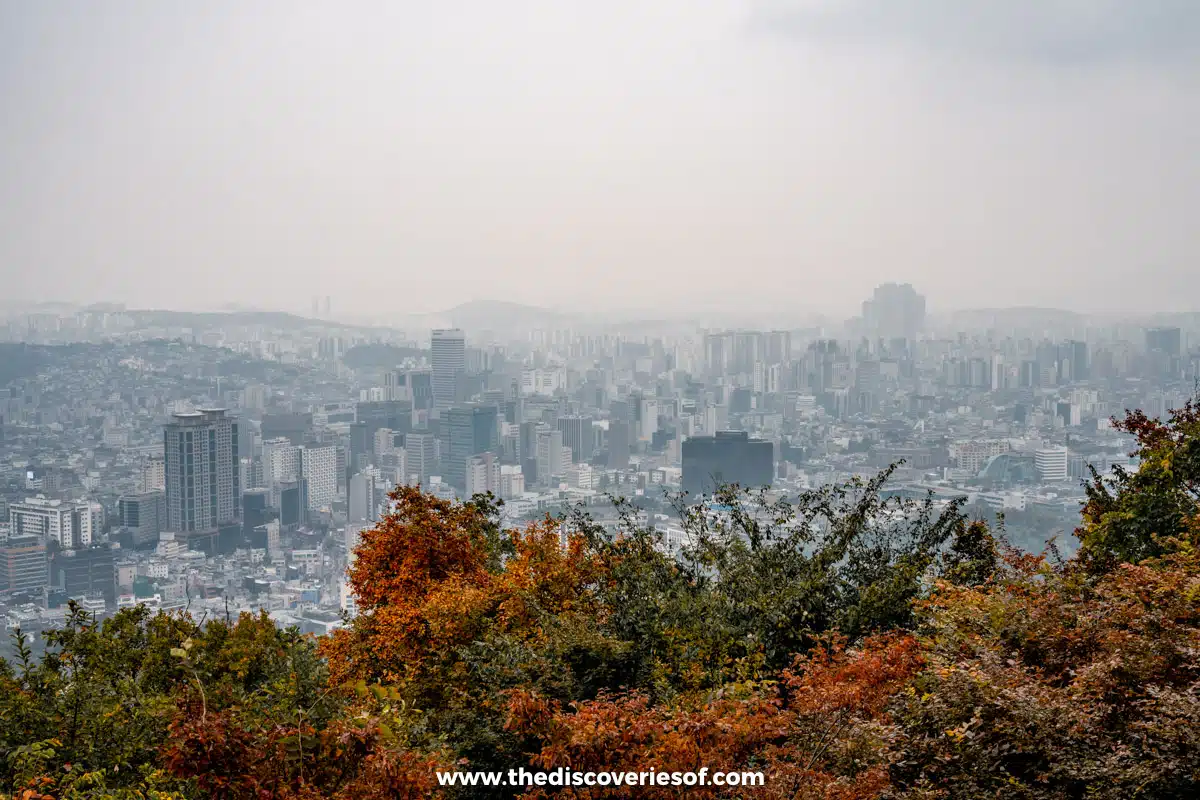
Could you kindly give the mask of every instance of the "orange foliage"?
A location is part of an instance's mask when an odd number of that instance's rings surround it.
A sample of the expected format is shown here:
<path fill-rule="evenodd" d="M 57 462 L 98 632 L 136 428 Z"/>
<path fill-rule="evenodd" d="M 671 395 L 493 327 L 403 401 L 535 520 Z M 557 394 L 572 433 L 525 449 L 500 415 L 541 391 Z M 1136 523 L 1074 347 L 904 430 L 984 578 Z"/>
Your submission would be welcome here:
<path fill-rule="evenodd" d="M 325 797 L 376 800 L 395 798 L 415 800 L 440 796 L 435 771 L 451 769 L 450 759 L 436 753 L 420 752 L 387 745 L 378 727 L 367 720 L 354 724 L 342 720 L 320 732 L 307 725 L 255 728 L 252 721 L 238 719 L 231 713 L 210 713 L 200 717 L 187 715 L 172 725 L 171 736 L 163 751 L 164 766 L 175 777 L 193 780 L 199 790 L 210 797 L 234 800 L 267 797 L 305 800 Z"/>
<path fill-rule="evenodd" d="M 548 520 L 508 534 L 514 552 L 501 563 L 497 558 L 498 541 L 489 541 L 489 521 L 481 509 L 435 498 L 414 487 L 399 487 L 391 496 L 398 507 L 364 534 L 349 576 L 360 613 L 351 627 L 340 630 L 322 644 L 335 683 L 361 678 L 396 681 L 421 675 L 434 663 L 451 656 L 455 647 L 477 640 L 490 626 L 525 639 L 539 638 L 545 618 L 571 612 L 597 613 L 589 590 L 597 571 L 581 537 L 572 536 L 564 543 L 556 525 Z"/>
<path fill-rule="evenodd" d="M 766 774 L 766 787 L 741 788 L 695 787 L 687 795 L 699 798 L 824 798 L 828 800 L 853 800 L 875 796 L 887 786 L 886 763 L 869 761 L 888 734 L 887 701 L 923 667 L 918 644 L 912 636 L 887 636 L 868 640 L 861 649 L 847 650 L 840 639 L 797 661 L 780 683 L 730 687 L 720 695 L 668 707 L 651 705 L 644 695 L 602 696 L 595 701 L 575 704 L 569 713 L 527 691 L 509 692 L 509 727 L 541 740 L 541 749 L 532 762 L 545 770 L 567 767 L 577 771 L 696 771 L 705 766 L 711 771 L 760 771 Z M 622 796 L 621 789 L 595 787 L 560 790 L 556 796 L 580 799 Z M 643 786 L 638 797 L 677 797 L 679 788 Z M 535 790 L 525 795 L 529 800 L 550 796 Z"/>

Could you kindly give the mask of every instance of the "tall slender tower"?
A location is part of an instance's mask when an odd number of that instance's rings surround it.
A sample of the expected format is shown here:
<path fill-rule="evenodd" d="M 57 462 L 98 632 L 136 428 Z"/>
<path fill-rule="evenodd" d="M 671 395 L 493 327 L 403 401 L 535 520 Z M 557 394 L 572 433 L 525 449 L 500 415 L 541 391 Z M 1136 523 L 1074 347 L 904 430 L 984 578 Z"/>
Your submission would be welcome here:
<path fill-rule="evenodd" d="M 202 409 L 192 412 L 176 413 L 164 428 L 164 478 L 166 497 L 168 530 L 179 532 L 212 531 L 235 520 L 238 515 L 237 491 L 239 483 L 238 429 L 236 419 L 226 416 L 224 409 Z"/>
<path fill-rule="evenodd" d="M 465 337 L 461 329 L 438 329 L 431 332 L 431 379 L 434 410 L 443 411 L 455 405 L 458 376 L 465 371 Z"/>

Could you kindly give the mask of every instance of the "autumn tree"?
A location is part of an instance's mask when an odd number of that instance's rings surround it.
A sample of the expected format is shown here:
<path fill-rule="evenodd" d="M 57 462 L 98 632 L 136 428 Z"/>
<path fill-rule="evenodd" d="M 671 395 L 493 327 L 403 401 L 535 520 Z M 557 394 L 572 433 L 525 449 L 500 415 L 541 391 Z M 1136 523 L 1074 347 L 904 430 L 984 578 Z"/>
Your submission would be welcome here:
<path fill-rule="evenodd" d="M 1175 549 L 1179 540 L 1197 541 L 1197 520 L 1200 515 L 1200 403 L 1190 399 L 1181 409 L 1171 411 L 1166 421 L 1150 418 L 1141 411 L 1128 411 L 1123 419 L 1113 419 L 1114 427 L 1136 437 L 1137 447 L 1133 454 L 1141 462 L 1135 471 L 1116 467 L 1110 477 L 1101 476 L 1093 468 L 1091 481 L 1087 485 L 1087 500 L 1077 534 L 1081 541 L 1083 558 L 1093 571 L 1104 571 L 1121 562 L 1137 563 L 1145 558 L 1160 556 Z"/>

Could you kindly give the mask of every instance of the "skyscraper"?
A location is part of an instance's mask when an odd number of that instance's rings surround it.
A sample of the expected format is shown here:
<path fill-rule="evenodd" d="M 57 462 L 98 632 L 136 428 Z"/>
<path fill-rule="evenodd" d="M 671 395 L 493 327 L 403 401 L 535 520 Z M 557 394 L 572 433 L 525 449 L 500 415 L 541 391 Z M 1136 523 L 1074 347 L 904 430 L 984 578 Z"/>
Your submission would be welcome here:
<path fill-rule="evenodd" d="M 872 299 L 863 302 L 863 324 L 866 332 L 870 337 L 889 339 L 902 337 L 910 340 L 923 328 L 926 310 L 925 297 L 917 293 L 911 284 L 888 283 L 875 288 Z"/>
<path fill-rule="evenodd" d="M 607 439 L 608 453 L 608 468 L 613 469 L 624 469 L 628 467 L 630 458 L 630 427 L 628 422 L 622 419 L 614 419 L 609 422 Z"/>
<path fill-rule="evenodd" d="M 308 510 L 315 510 L 332 505 L 338 490 L 338 475 L 337 448 L 332 446 L 302 448 L 302 475 L 307 483 Z"/>
<path fill-rule="evenodd" d="M 594 436 L 591 416 L 569 415 L 558 419 L 558 428 L 562 432 L 563 444 L 572 450 L 574 461 L 581 462 L 587 461 L 592 457 Z"/>
<path fill-rule="evenodd" d="M 351 478 L 348 489 L 348 515 L 351 523 L 374 523 L 377 519 L 377 508 L 378 500 L 376 496 L 375 471 L 369 470 L 360 473 Z"/>
<path fill-rule="evenodd" d="M 165 500 L 163 494 L 160 490 L 120 496 L 118 500 L 119 526 L 129 531 L 133 546 L 137 547 L 158 542 L 158 536 L 166 522 L 165 517 Z"/>
<path fill-rule="evenodd" d="M 1163 327 L 1146 329 L 1146 349 L 1151 352 L 1160 351 L 1169 356 L 1178 357 L 1181 353 L 1181 329 L 1177 327 Z"/>
<path fill-rule="evenodd" d="M 445 414 L 448 445 L 448 454 L 443 460 L 443 476 L 450 485 L 465 492 L 468 462 L 471 457 L 485 453 L 498 451 L 498 409 L 486 404 L 450 408 Z"/>
<path fill-rule="evenodd" d="M 164 426 L 165 485 L 168 529 L 177 532 L 215 531 L 218 527 L 233 522 L 238 516 L 237 488 L 239 484 L 238 427 L 234 419 L 226 416 L 224 409 L 201 409 L 196 411 L 174 414 L 171 422 Z"/>
<path fill-rule="evenodd" d="M 715 435 L 688 438 L 682 445 L 682 482 L 684 491 L 694 494 L 711 493 L 720 485 L 736 483 L 743 487 L 756 489 L 771 485 L 774 475 L 774 449 L 770 442 L 750 439 L 748 433 L 739 431 L 719 431 Z"/>
<path fill-rule="evenodd" d="M 456 388 L 459 376 L 465 372 L 466 359 L 465 354 L 465 337 L 461 329 L 438 329 L 431 332 L 431 379 L 434 410 L 442 411 L 453 406 L 456 400 Z"/>
<path fill-rule="evenodd" d="M 427 485 L 436 468 L 436 444 L 434 435 L 427 431 L 417 431 L 405 435 L 405 450 L 407 458 L 407 468 L 409 475 L 416 475 L 419 483 Z"/>
<path fill-rule="evenodd" d="M 558 430 L 542 429 L 537 432 L 536 469 L 538 482 L 545 484 L 555 477 L 561 476 L 566 465 L 562 460 L 563 451 L 562 432 Z"/>

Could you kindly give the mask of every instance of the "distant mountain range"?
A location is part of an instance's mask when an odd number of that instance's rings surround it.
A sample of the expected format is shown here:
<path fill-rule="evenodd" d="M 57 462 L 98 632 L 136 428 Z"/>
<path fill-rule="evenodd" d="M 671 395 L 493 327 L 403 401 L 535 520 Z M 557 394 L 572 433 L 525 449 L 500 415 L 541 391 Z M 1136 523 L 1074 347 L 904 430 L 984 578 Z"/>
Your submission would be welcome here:
<path fill-rule="evenodd" d="M 374 315 L 369 319 L 319 319 L 281 311 L 256 310 L 229 305 L 215 311 L 180 311 L 164 309 L 127 309 L 116 303 L 97 303 L 90 306 L 53 302 L 19 306 L 10 301 L 6 305 L 9 310 L 64 314 L 87 310 L 125 313 L 141 327 L 188 328 L 199 331 L 227 325 L 258 326 L 282 330 L 298 330 L 308 328 L 337 328 L 369 334 L 387 334 L 386 339 L 401 331 L 410 339 L 422 340 L 430 329 L 456 327 L 468 332 L 506 335 L 536 329 L 560 329 L 641 335 L 702 329 L 820 329 L 823 335 L 838 335 L 845 321 L 798 308 L 795 312 L 703 309 L 675 311 L 569 311 L 500 300 L 468 300 L 445 311 L 429 313 L 396 313 L 388 316 Z M 1092 325 L 1122 322 L 1137 325 L 1178 325 L 1185 328 L 1200 327 L 1200 312 L 1160 314 L 1081 313 L 1061 308 L 1025 307 L 963 309 L 929 314 L 929 324 L 933 330 L 1079 330 Z"/>

